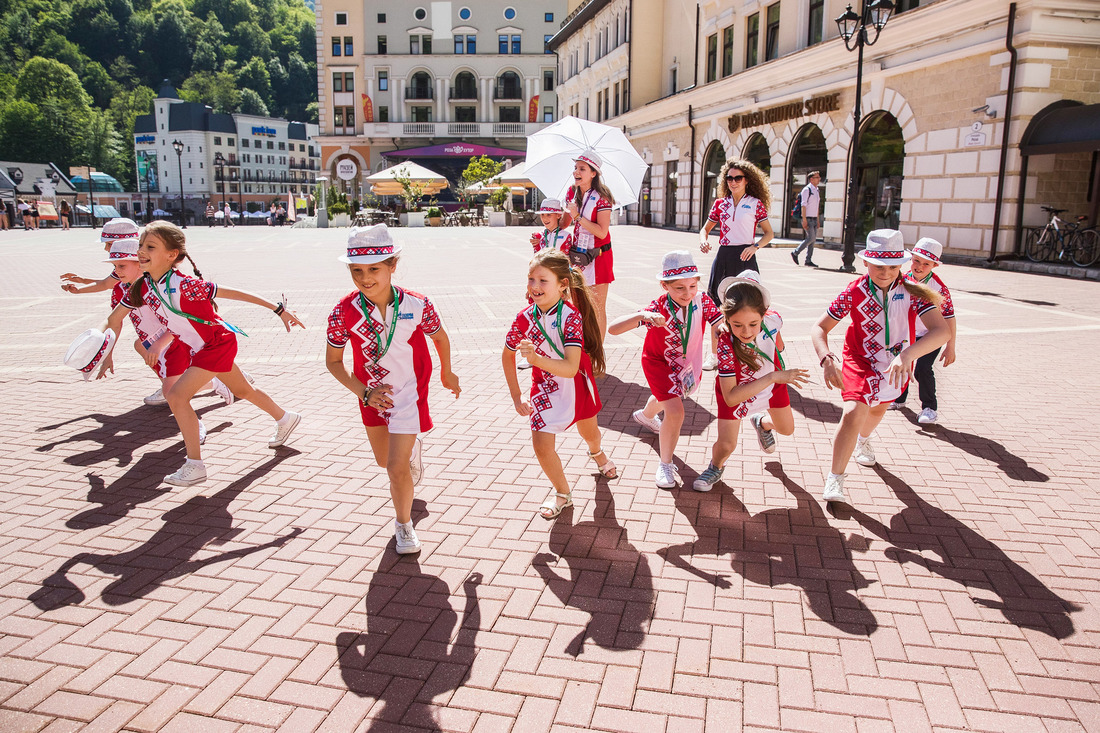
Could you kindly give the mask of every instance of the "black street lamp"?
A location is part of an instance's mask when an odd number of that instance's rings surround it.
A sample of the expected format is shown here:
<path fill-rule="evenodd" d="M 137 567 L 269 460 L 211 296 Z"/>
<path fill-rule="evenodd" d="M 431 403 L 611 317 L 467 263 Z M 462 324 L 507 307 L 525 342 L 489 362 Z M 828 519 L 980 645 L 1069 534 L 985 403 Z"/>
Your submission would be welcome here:
<path fill-rule="evenodd" d="M 173 148 L 177 155 L 179 167 L 180 195 L 180 210 L 181 228 L 185 229 L 187 228 L 185 216 L 183 192 L 182 165 L 182 155 L 185 145 L 177 139 L 172 142 Z"/>
<path fill-rule="evenodd" d="M 217 169 L 218 190 L 221 198 L 220 204 L 224 209 L 225 199 L 225 188 L 223 168 L 228 163 L 222 154 L 219 150 L 215 154 L 213 162 Z"/>
<path fill-rule="evenodd" d="M 858 50 L 856 90 L 853 117 L 854 122 L 848 162 L 848 188 L 843 238 L 842 271 L 854 273 L 856 219 L 857 215 L 857 165 L 861 118 L 861 102 L 864 47 L 874 45 L 894 9 L 894 3 L 889 0 L 874 0 L 869 3 L 865 0 L 861 0 L 861 13 L 857 15 L 849 4 L 844 14 L 835 20 L 848 51 Z M 875 29 L 873 39 L 869 37 L 868 27 Z"/>
<path fill-rule="evenodd" d="M 150 223 L 152 219 L 151 194 L 151 166 L 149 165 L 148 158 L 146 158 L 146 171 L 145 175 L 146 191 L 146 209 L 145 214 L 146 224 Z"/>

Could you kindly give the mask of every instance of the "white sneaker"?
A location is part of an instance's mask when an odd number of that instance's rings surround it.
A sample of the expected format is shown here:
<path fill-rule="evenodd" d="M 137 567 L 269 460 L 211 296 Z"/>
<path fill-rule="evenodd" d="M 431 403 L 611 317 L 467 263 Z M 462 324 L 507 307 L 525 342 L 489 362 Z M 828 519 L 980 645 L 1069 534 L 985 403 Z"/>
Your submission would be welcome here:
<path fill-rule="evenodd" d="M 721 480 L 724 468 L 717 468 L 711 462 L 708 466 L 693 483 L 693 490 L 701 492 L 709 492 L 717 482 Z"/>
<path fill-rule="evenodd" d="M 670 463 L 659 463 L 655 478 L 656 487 L 664 489 L 671 489 L 676 487 L 678 482 L 678 476 L 674 464 Z"/>
<path fill-rule="evenodd" d="M 776 438 L 774 430 L 767 430 L 762 427 L 763 413 L 757 413 L 749 417 L 751 423 L 756 431 L 761 449 L 767 454 L 771 454 L 775 452 L 776 448 Z"/>
<path fill-rule="evenodd" d="M 904 408 L 905 404 L 904 402 L 898 402 L 894 401 L 896 402 L 891 402 L 888 408 L 889 411 L 895 411 L 900 410 Z"/>
<path fill-rule="evenodd" d="M 212 381 L 213 390 L 222 398 L 226 405 L 231 405 L 235 400 L 235 396 L 233 393 L 225 384 L 215 377 Z"/>
<path fill-rule="evenodd" d="M 709 353 L 706 357 L 701 368 L 705 371 L 712 371 L 718 368 L 718 362 L 717 355 L 713 353 Z"/>
<path fill-rule="evenodd" d="M 857 446 L 853 454 L 853 458 L 860 466 L 870 467 L 876 465 L 877 460 L 869 439 L 857 444 Z"/>
<path fill-rule="evenodd" d="M 532 367 L 529 361 L 525 358 L 517 355 L 516 364 L 516 369 L 521 370 L 531 369 Z"/>
<path fill-rule="evenodd" d="M 200 445 L 204 445 L 207 437 L 207 431 L 204 424 L 200 418 L 199 423 L 199 441 Z"/>
<path fill-rule="evenodd" d="M 421 543 L 416 533 L 412 522 L 404 524 L 395 522 L 396 553 L 401 554 L 412 554 L 420 552 L 421 548 Z"/>
<path fill-rule="evenodd" d="M 414 487 L 418 485 L 422 477 L 423 468 L 422 465 L 422 441 L 418 436 L 415 440 L 410 462 L 410 470 L 412 478 L 412 482 Z"/>
<path fill-rule="evenodd" d="M 929 408 L 924 408 L 918 418 L 918 423 L 927 425 L 936 424 L 938 421 L 938 412 Z"/>
<path fill-rule="evenodd" d="M 269 441 L 269 448 L 275 448 L 280 447 L 286 443 L 290 436 L 301 420 L 301 415 L 287 410 L 283 420 L 284 421 L 276 423 L 277 430 L 275 434 Z"/>
<path fill-rule="evenodd" d="M 824 501 L 845 501 L 845 496 L 843 490 L 843 484 L 846 474 L 842 474 L 838 476 L 830 474 L 826 481 L 822 497 Z"/>
<path fill-rule="evenodd" d="M 151 406 L 161 406 L 167 404 L 167 400 L 163 393 L 163 389 L 159 387 L 156 391 L 143 399 L 144 404 Z"/>
<path fill-rule="evenodd" d="M 660 433 L 661 421 L 659 415 L 651 418 L 645 416 L 644 411 L 640 409 L 632 413 L 632 419 L 638 424 L 654 433 Z"/>
<path fill-rule="evenodd" d="M 164 478 L 165 483 L 177 486 L 185 487 L 204 482 L 207 477 L 207 473 L 203 463 L 200 461 L 194 461 L 188 459 L 181 468 L 174 473 Z"/>

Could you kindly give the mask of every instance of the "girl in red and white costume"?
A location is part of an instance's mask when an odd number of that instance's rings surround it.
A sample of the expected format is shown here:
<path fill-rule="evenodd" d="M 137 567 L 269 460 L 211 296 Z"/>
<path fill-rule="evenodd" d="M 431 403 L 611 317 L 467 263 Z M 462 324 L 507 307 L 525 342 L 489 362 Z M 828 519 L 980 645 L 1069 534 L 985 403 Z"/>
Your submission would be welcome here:
<path fill-rule="evenodd" d="M 911 259 L 899 231 L 886 229 L 869 232 L 865 249 L 856 254 L 867 266 L 868 274 L 852 281 L 832 303 L 811 331 L 812 342 L 824 372 L 826 387 L 841 389 L 844 411 L 834 438 L 831 472 L 827 478 L 823 496 L 824 501 L 844 501 L 843 483 L 849 458 L 864 466 L 873 466 L 877 462 L 869 439 L 891 403 L 907 385 L 916 359 L 942 346 L 948 340 L 949 330 L 938 308 L 940 296 L 925 285 L 905 280 L 900 274 L 901 266 Z M 829 349 L 828 334 L 848 314 L 853 320 L 846 333 L 842 362 Z M 918 342 L 915 335 L 918 318 L 929 330 Z"/>
<path fill-rule="evenodd" d="M 517 412 L 530 418 L 533 446 L 541 466 L 557 492 L 540 506 L 540 514 L 547 519 L 553 519 L 572 503 L 571 491 L 555 446 L 557 434 L 576 424 L 578 432 L 588 445 L 589 455 L 597 464 L 598 471 L 606 478 L 616 478 L 617 470 L 602 449 L 597 417 L 601 405 L 594 378 L 604 367 L 602 339 L 590 293 L 580 273 L 570 268 L 569 259 L 560 250 L 546 249 L 538 253 L 531 262 L 528 279 L 528 296 L 534 304 L 517 315 L 507 336 L 502 356 L 502 364 L 507 384 Z M 533 367 L 530 401 L 523 400 L 515 365 L 517 350 Z"/>
<path fill-rule="evenodd" d="M 614 281 L 614 256 L 611 248 L 610 225 L 613 196 L 601 179 L 602 160 L 596 152 L 589 149 L 576 158 L 573 175 L 575 184 L 568 189 L 566 209 L 574 227 L 571 260 L 574 266 L 582 269 L 586 284 L 590 287 L 594 298 L 601 339 L 607 328 L 606 303 L 610 284 Z"/>
<path fill-rule="evenodd" d="M 283 303 L 274 304 L 247 291 L 233 290 L 179 272 L 175 267 L 185 258 L 194 265 L 186 250 L 185 234 L 178 226 L 164 221 L 154 221 L 143 229 L 137 258 L 145 277 L 135 282 L 111 315 L 107 325 L 118 335 L 125 312 L 147 305 L 160 323 L 191 351 L 190 365 L 165 395 L 185 440 L 187 460 L 179 470 L 164 479 L 168 484 L 187 487 L 205 481 L 207 473 L 201 457 L 199 419 L 190 403 L 193 396 L 216 375 L 236 396 L 250 401 L 276 420 L 276 431 L 267 444 L 273 449 L 285 444 L 302 416 L 279 407 L 262 389 L 253 386 L 235 363 L 237 348 L 236 335 L 217 314 L 213 300 L 217 295 L 266 307 L 276 312 L 289 332 L 292 325 L 305 326 Z M 148 348 L 147 363 L 156 362 L 169 343 L 163 338 Z M 103 377 L 109 360 L 97 375 Z"/>
<path fill-rule="evenodd" d="M 771 200 L 767 177 L 761 170 L 749 161 L 733 159 L 726 162 L 719 172 L 716 198 L 706 222 L 699 232 L 701 252 L 706 253 L 712 249 L 707 237 L 715 225 L 719 225 L 719 245 L 711 270 L 708 290 L 713 301 L 718 303 L 722 296 L 718 287 L 727 277 L 736 276 L 747 270 L 761 272 L 755 254 L 770 243 L 774 235 L 768 216 Z M 711 370 L 717 366 L 717 341 L 712 339 L 711 354 L 704 365 L 704 369 Z M 759 240 L 755 239 L 758 226 L 763 234 Z"/>
<path fill-rule="evenodd" d="M 421 545 L 412 523 L 411 514 L 415 486 L 422 472 L 419 433 L 433 429 L 427 402 L 432 366 L 425 336 L 433 341 L 440 359 L 440 382 L 458 398 L 461 391 L 457 376 L 451 371 L 450 340 L 432 302 L 424 296 L 391 284 L 402 246 L 394 242 L 384 223 L 350 231 L 346 254 L 338 259 L 347 265 L 356 289 L 338 302 L 328 319 L 326 365 L 330 373 L 357 397 L 361 415 L 377 464 L 387 470 L 395 513 L 396 550 L 400 555 L 419 552 Z M 344 348 L 351 341 L 354 367 L 350 373 L 343 362 Z"/>
<path fill-rule="evenodd" d="M 113 244 L 130 240 L 137 241 L 140 234 L 140 227 L 132 219 L 122 217 L 109 220 L 103 226 L 100 236 L 100 241 L 104 246 L 104 251 L 110 253 Z M 112 271 L 105 277 L 98 280 L 77 275 L 71 272 L 64 273 L 60 277 L 63 282 L 61 286 L 64 291 L 75 294 L 98 292 L 112 289 L 120 281 L 116 272 Z M 86 287 L 77 287 L 82 284 Z"/>
<path fill-rule="evenodd" d="M 674 251 L 665 255 L 658 278 L 666 294 L 653 301 L 643 310 L 616 319 L 608 328 L 610 334 L 619 335 L 640 326 L 647 328 L 642 357 L 642 367 L 651 392 L 644 408 L 633 413 L 634 421 L 659 435 L 660 462 L 655 477 L 657 488 L 668 489 L 676 488 L 678 475 L 673 459 L 685 413 L 683 399 L 693 394 L 701 380 L 705 332 L 722 321 L 721 313 L 707 294 L 699 291 L 699 271 L 688 251 Z M 664 420 L 658 419 L 658 413 L 664 411 Z"/>
<path fill-rule="evenodd" d="M 569 221 L 560 201 L 556 199 L 548 198 L 543 200 L 538 213 L 544 227 L 543 231 L 532 234 L 530 240 L 534 253 L 547 248 L 558 249 L 568 254 L 572 247 L 572 236 L 563 225 L 563 220 Z"/>
<path fill-rule="evenodd" d="M 713 447 L 711 461 L 692 486 L 696 491 L 708 491 L 721 479 L 726 461 L 736 447 L 742 420 L 748 418 L 755 429 L 762 450 L 770 455 L 776 448 L 775 434 L 792 435 L 795 427 L 787 385 L 802 387 L 809 378 L 808 369 L 786 369 L 782 354 L 784 346 L 781 334 L 782 318 L 771 307 L 771 294 L 762 284 L 758 273 L 750 270 L 724 280 L 718 288 L 724 294 L 721 310 L 725 325 L 718 337 L 718 378 L 714 381 L 718 411 L 718 435 Z"/>

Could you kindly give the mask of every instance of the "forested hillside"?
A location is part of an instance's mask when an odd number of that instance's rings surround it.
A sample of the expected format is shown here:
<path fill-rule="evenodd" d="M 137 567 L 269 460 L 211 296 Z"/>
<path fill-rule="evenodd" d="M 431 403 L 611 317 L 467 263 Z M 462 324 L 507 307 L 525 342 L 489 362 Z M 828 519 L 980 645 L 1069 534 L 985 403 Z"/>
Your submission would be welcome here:
<path fill-rule="evenodd" d="M 135 185 L 132 132 L 135 117 L 147 113 L 162 79 L 168 79 L 186 100 L 208 104 L 218 111 L 274 115 L 300 121 L 316 121 L 316 49 L 314 12 L 301 0 L 0 0 L 0 160 L 52 161 L 62 166 L 91 165 L 120 179 L 129 189 Z"/>

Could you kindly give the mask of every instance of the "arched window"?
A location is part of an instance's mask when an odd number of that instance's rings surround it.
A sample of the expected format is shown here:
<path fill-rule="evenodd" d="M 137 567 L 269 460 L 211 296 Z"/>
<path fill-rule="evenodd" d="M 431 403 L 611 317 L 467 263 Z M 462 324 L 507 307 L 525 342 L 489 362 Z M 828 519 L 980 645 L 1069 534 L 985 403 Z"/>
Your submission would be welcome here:
<path fill-rule="evenodd" d="M 521 78 L 516 72 L 510 71 L 506 71 L 499 76 L 497 80 L 497 92 L 495 96 L 498 99 L 523 99 Z"/>
<path fill-rule="evenodd" d="M 462 71 L 455 78 L 454 85 L 451 91 L 451 98 L 464 100 L 477 99 L 477 87 L 476 80 L 473 74 L 467 71 Z"/>
<path fill-rule="evenodd" d="M 759 133 L 755 133 L 749 139 L 745 145 L 742 157 L 755 165 L 770 177 L 771 165 L 771 153 L 767 142 L 763 135 Z"/>
<path fill-rule="evenodd" d="M 700 210 L 700 226 L 705 223 L 715 200 L 718 182 L 718 176 L 722 167 L 726 160 L 725 150 L 719 141 L 715 140 L 708 147 L 704 156 L 703 167 L 702 196 L 702 206 Z"/>
<path fill-rule="evenodd" d="M 413 74 L 406 98 L 417 99 L 433 99 L 431 78 L 427 72 L 421 71 Z"/>
<path fill-rule="evenodd" d="M 828 151 L 824 137 L 819 127 L 813 123 L 803 126 L 797 133 L 792 144 L 788 158 L 787 177 L 785 188 L 786 214 L 784 218 L 785 236 L 802 237 L 803 233 L 800 219 L 796 220 L 790 217 L 790 212 L 794 205 L 795 199 L 807 183 L 806 174 L 816 170 L 823 176 L 818 186 L 820 196 L 819 201 L 825 201 L 826 172 L 828 161 Z"/>
<path fill-rule="evenodd" d="M 856 166 L 857 200 L 856 229 L 856 240 L 861 240 L 872 230 L 882 228 L 897 229 L 900 221 L 901 188 L 903 176 L 904 140 L 902 129 L 893 115 L 884 111 L 877 111 L 868 116 L 861 131 Z"/>

